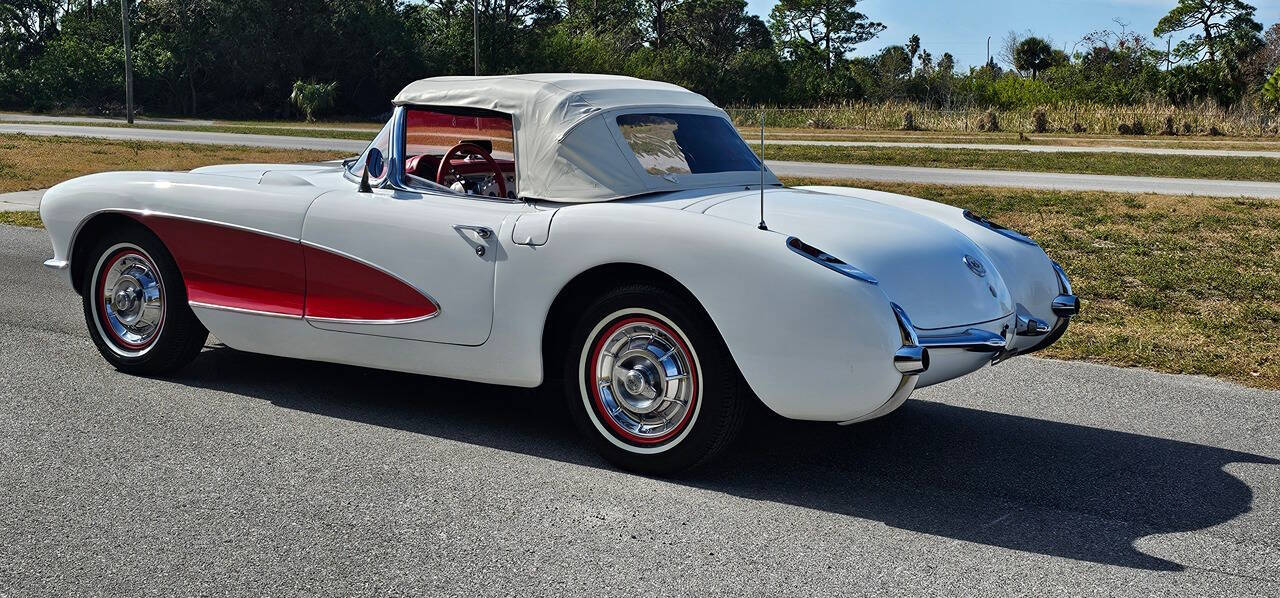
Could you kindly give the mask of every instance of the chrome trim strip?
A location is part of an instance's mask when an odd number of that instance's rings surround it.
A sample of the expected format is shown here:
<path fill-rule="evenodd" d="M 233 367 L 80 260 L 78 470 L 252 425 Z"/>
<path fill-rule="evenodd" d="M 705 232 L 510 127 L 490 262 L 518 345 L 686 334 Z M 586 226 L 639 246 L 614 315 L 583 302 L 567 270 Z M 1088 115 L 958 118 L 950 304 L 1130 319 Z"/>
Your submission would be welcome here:
<path fill-rule="evenodd" d="M 417 292 L 429 301 L 436 308 L 433 313 L 412 318 L 378 320 L 331 318 L 304 316 L 307 320 L 316 322 L 331 323 L 360 324 L 402 324 L 423 321 L 439 316 L 442 312 L 442 306 L 432 296 L 414 284 L 395 273 L 372 262 L 348 253 L 306 240 L 299 241 L 305 246 L 337 255 L 364 265 L 379 271 L 393 278 Z"/>
<path fill-rule="evenodd" d="M 986 218 L 976 214 L 967 209 L 963 211 L 963 215 L 966 219 L 987 229 L 1013 240 L 1026 244 L 1039 247 L 1038 243 L 1020 232 L 995 223 Z"/>
<path fill-rule="evenodd" d="M 65 270 L 70 266 L 69 261 L 65 260 L 53 259 L 52 258 L 43 262 L 44 267 L 54 270 Z"/>
<path fill-rule="evenodd" d="M 851 278 L 874 285 L 878 285 L 878 280 L 870 274 L 844 262 L 838 258 L 804 242 L 798 238 L 793 236 L 787 238 L 785 242 L 787 247 L 793 252 L 815 263 Z M 805 252 L 795 246 L 795 244 L 804 245 L 822 254 L 816 257 Z M 825 261 L 821 256 L 828 257 L 835 261 Z"/>
<path fill-rule="evenodd" d="M 1004 337 L 991 332 L 971 327 L 963 332 L 945 335 L 920 337 L 921 346 L 932 349 L 960 349 L 978 352 L 998 352 L 1004 349 L 1007 343 Z"/>
<path fill-rule="evenodd" d="M 146 209 L 126 208 L 104 208 L 90 213 L 82 219 L 73 236 L 78 235 L 80 228 L 91 218 L 102 213 L 121 213 L 171 218 L 201 223 L 253 233 L 291 242 L 300 242 L 298 238 L 274 232 L 232 223 L 199 217 Z"/>
<path fill-rule="evenodd" d="M 189 300 L 188 304 L 192 307 L 252 315 L 280 318 L 301 320 L 304 316 L 299 315 L 274 312 L 244 308 L 214 304 Z"/>
<path fill-rule="evenodd" d="M 428 320 L 437 316 L 440 312 L 438 311 L 422 316 L 412 318 L 372 320 L 368 319 L 352 319 L 306 316 L 303 317 L 309 322 L 344 324 L 375 325 L 383 325 L 406 324 Z"/>

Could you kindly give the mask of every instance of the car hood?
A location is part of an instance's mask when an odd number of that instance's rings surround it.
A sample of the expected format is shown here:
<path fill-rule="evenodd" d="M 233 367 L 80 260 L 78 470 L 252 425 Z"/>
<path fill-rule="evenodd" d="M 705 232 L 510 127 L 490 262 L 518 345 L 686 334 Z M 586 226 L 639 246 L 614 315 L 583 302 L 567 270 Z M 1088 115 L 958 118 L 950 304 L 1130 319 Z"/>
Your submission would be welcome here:
<path fill-rule="evenodd" d="M 992 260 L 968 237 L 944 223 L 909 210 L 865 199 L 794 189 L 770 189 L 765 196 L 765 219 L 770 230 L 804 241 L 874 276 L 890 300 L 902 306 L 919 329 L 940 329 L 993 320 L 1013 313 L 1012 299 Z M 760 197 L 758 193 L 726 195 L 724 201 L 699 203 L 685 209 L 699 209 L 709 215 L 757 225 L 760 219 Z M 985 266 L 985 275 L 977 275 L 966 263 L 966 255 Z"/>

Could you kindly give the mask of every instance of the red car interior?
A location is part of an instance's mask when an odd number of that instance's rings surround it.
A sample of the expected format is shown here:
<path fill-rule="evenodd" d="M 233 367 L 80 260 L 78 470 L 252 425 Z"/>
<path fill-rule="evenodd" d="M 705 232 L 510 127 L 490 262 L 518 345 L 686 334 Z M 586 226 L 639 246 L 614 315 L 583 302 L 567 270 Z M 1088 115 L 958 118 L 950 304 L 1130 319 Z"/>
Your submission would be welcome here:
<path fill-rule="evenodd" d="M 430 180 L 434 180 L 439 166 L 439 162 L 442 156 L 424 154 L 408 158 L 405 165 L 405 173 Z M 492 172 L 486 161 L 482 159 L 453 159 L 450 164 L 459 175 L 488 174 Z M 494 158 L 494 161 L 504 173 L 514 175 L 514 161 Z"/>

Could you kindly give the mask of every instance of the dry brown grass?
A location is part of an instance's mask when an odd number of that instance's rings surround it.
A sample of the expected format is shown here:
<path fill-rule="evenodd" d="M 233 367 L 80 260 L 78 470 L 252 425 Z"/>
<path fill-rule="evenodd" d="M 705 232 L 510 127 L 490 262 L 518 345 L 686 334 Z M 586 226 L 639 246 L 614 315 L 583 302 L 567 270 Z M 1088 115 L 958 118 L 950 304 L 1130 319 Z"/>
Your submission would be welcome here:
<path fill-rule="evenodd" d="M 212 145 L 125 141 L 70 137 L 39 137 L 16 134 L 0 135 L 0 193 L 45 188 L 72 178 L 98 172 L 128 170 L 183 171 L 202 166 L 230 163 L 290 163 L 323 161 L 344 157 L 344 153 L 300 150 Z"/>
<path fill-rule="evenodd" d="M 974 210 L 1037 239 L 1068 272 L 1085 308 L 1061 341 L 1044 352 L 1043 356 L 1149 368 L 1167 372 L 1216 376 L 1259 388 L 1280 389 L 1280 201 L 1088 192 L 1056 192 L 1010 189 L 788 179 L 787 184 L 830 184 L 865 187 L 918 196 Z"/>

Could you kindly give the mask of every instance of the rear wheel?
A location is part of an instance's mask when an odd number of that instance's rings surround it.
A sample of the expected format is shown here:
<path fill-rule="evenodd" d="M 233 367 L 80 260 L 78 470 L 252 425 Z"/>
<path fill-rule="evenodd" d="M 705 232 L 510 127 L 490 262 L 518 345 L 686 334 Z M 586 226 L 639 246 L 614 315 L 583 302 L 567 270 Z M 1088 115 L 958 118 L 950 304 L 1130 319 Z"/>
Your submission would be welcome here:
<path fill-rule="evenodd" d="M 571 335 L 565 360 L 566 394 L 574 421 L 606 459 L 623 468 L 649 474 L 670 474 L 702 464 L 726 448 L 740 430 L 747 403 L 739 375 L 717 332 L 702 312 L 680 296 L 656 285 L 638 284 L 613 290 L 588 305 Z"/>
<path fill-rule="evenodd" d="M 88 254 L 93 266 L 84 269 L 82 282 L 84 315 L 92 339 L 102 355 L 116 368 L 127 373 L 142 375 L 164 374 L 184 366 L 198 354 L 208 335 L 188 306 L 182 277 L 172 257 L 155 235 L 141 226 L 129 226 L 113 231 L 100 240 Z"/>

